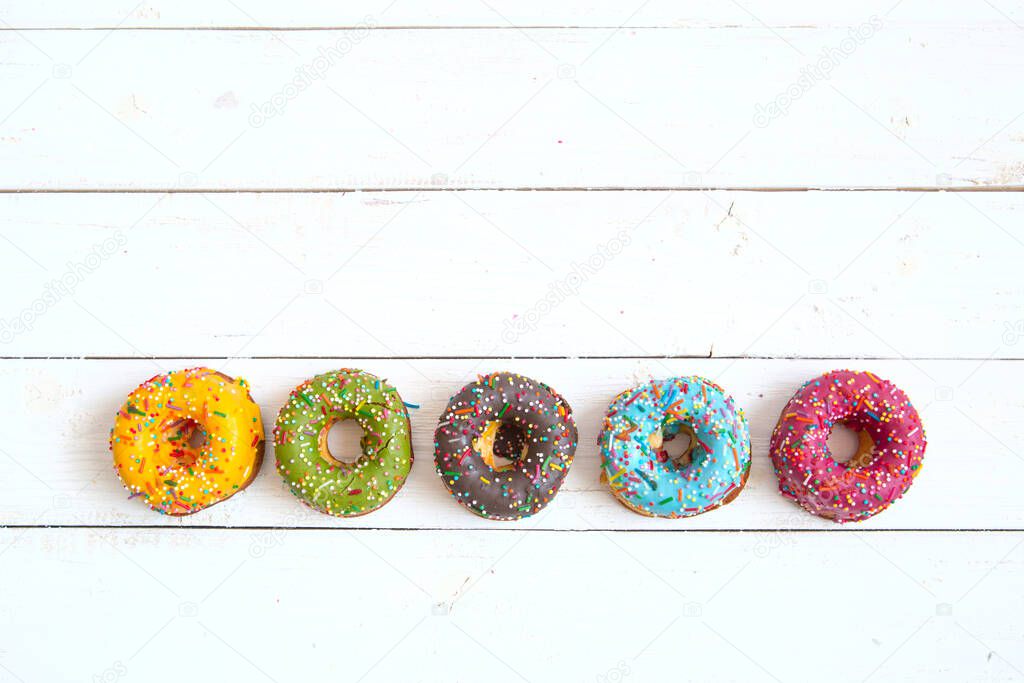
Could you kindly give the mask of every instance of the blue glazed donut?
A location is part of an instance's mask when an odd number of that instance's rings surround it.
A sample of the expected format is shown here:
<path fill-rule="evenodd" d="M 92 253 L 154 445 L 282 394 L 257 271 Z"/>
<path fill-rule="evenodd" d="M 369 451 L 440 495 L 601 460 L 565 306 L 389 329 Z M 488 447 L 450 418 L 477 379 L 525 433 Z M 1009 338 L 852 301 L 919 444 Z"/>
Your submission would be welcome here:
<path fill-rule="evenodd" d="M 673 518 L 694 516 L 730 502 L 738 496 L 748 478 L 751 459 L 749 428 L 743 413 L 719 386 L 702 377 L 689 376 L 649 382 L 621 393 L 613 400 L 605 417 L 599 443 L 606 477 L 616 498 L 633 511 L 649 516 Z M 671 460 L 663 447 L 664 441 L 690 437 L 690 446 L 678 461 Z"/>

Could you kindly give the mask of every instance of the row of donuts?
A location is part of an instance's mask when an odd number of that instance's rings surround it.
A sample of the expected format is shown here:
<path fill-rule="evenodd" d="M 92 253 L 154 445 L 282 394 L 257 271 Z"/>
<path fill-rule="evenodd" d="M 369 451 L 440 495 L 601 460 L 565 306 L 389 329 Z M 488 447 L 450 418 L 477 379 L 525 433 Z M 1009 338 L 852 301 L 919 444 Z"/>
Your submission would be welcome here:
<path fill-rule="evenodd" d="M 781 493 L 811 513 L 842 523 L 868 518 L 887 508 L 907 490 L 921 469 L 926 442 L 919 415 L 901 389 L 869 372 L 837 370 L 807 381 L 786 404 L 771 438 L 770 453 Z M 154 376 L 134 390 L 119 409 L 109 438 L 115 470 L 132 498 L 139 497 L 152 509 L 168 515 L 189 515 L 224 500 L 248 486 L 261 466 L 265 443 L 261 415 L 245 381 L 202 366 Z M 690 376 L 648 381 L 621 393 L 609 405 L 598 440 L 602 461 L 602 477 L 617 500 L 638 514 L 675 519 L 701 514 L 735 500 L 747 483 L 751 461 L 750 432 L 743 412 L 722 388 L 704 377 Z M 578 435 L 570 404 L 550 386 L 518 374 L 501 372 L 480 376 L 453 396 L 439 419 L 434 438 L 435 469 L 456 501 L 481 517 L 513 521 L 539 512 L 556 496 L 574 459 Z M 295 496 L 319 512 L 345 517 L 367 514 L 386 504 L 404 484 L 414 462 L 408 409 L 419 407 L 405 402 L 388 381 L 354 368 L 317 375 L 294 388 L 280 411 L 272 434 L 277 469 Z M 361 428 L 360 454 L 351 462 L 335 458 L 326 439 L 334 423 L 351 419 Z M 858 453 L 846 463 L 835 460 L 826 443 L 833 426 L 842 423 L 859 434 Z"/>

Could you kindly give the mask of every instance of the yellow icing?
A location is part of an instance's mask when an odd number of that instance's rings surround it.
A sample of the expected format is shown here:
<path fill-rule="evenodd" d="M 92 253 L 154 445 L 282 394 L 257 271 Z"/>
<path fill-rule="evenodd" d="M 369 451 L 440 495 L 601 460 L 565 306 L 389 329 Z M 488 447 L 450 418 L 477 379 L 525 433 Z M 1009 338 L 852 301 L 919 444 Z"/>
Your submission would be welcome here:
<path fill-rule="evenodd" d="M 195 368 L 153 377 L 132 392 L 118 412 L 110 439 L 115 469 L 128 491 L 143 497 L 152 509 L 171 515 L 190 514 L 229 497 L 243 488 L 255 474 L 262 451 L 264 433 L 259 407 L 252 401 L 244 380 L 231 378 L 208 368 Z"/>

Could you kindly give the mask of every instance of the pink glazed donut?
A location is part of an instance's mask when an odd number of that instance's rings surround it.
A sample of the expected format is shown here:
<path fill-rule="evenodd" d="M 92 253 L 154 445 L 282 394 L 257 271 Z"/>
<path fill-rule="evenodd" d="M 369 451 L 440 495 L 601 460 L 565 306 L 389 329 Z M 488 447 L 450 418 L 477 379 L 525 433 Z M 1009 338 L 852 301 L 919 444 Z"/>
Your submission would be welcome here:
<path fill-rule="evenodd" d="M 788 402 L 772 435 L 770 451 L 782 495 L 793 500 L 811 513 L 840 523 L 866 519 L 886 509 L 908 489 L 921 470 L 926 441 L 921 420 L 905 393 L 893 384 L 868 372 L 840 370 L 827 373 L 804 384 Z M 827 445 L 828 436 L 837 421 L 859 433 L 860 441 L 857 454 L 846 464 L 833 459 Z"/>

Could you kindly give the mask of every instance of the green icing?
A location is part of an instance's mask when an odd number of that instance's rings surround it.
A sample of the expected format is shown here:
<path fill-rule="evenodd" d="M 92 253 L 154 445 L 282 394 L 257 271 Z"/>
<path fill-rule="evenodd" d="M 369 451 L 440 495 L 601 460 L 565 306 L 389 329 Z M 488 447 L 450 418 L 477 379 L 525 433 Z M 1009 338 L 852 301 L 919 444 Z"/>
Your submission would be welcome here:
<path fill-rule="evenodd" d="M 314 377 L 294 389 L 279 414 L 274 430 L 275 451 L 278 471 L 289 485 L 292 493 L 320 512 L 337 516 L 354 516 L 368 513 L 386 504 L 404 483 L 409 473 L 413 459 L 408 412 L 397 390 L 386 381 L 356 369 L 343 369 Z M 326 450 L 326 435 L 333 423 L 351 418 L 361 427 L 360 456 L 351 464 L 334 460 Z"/>

